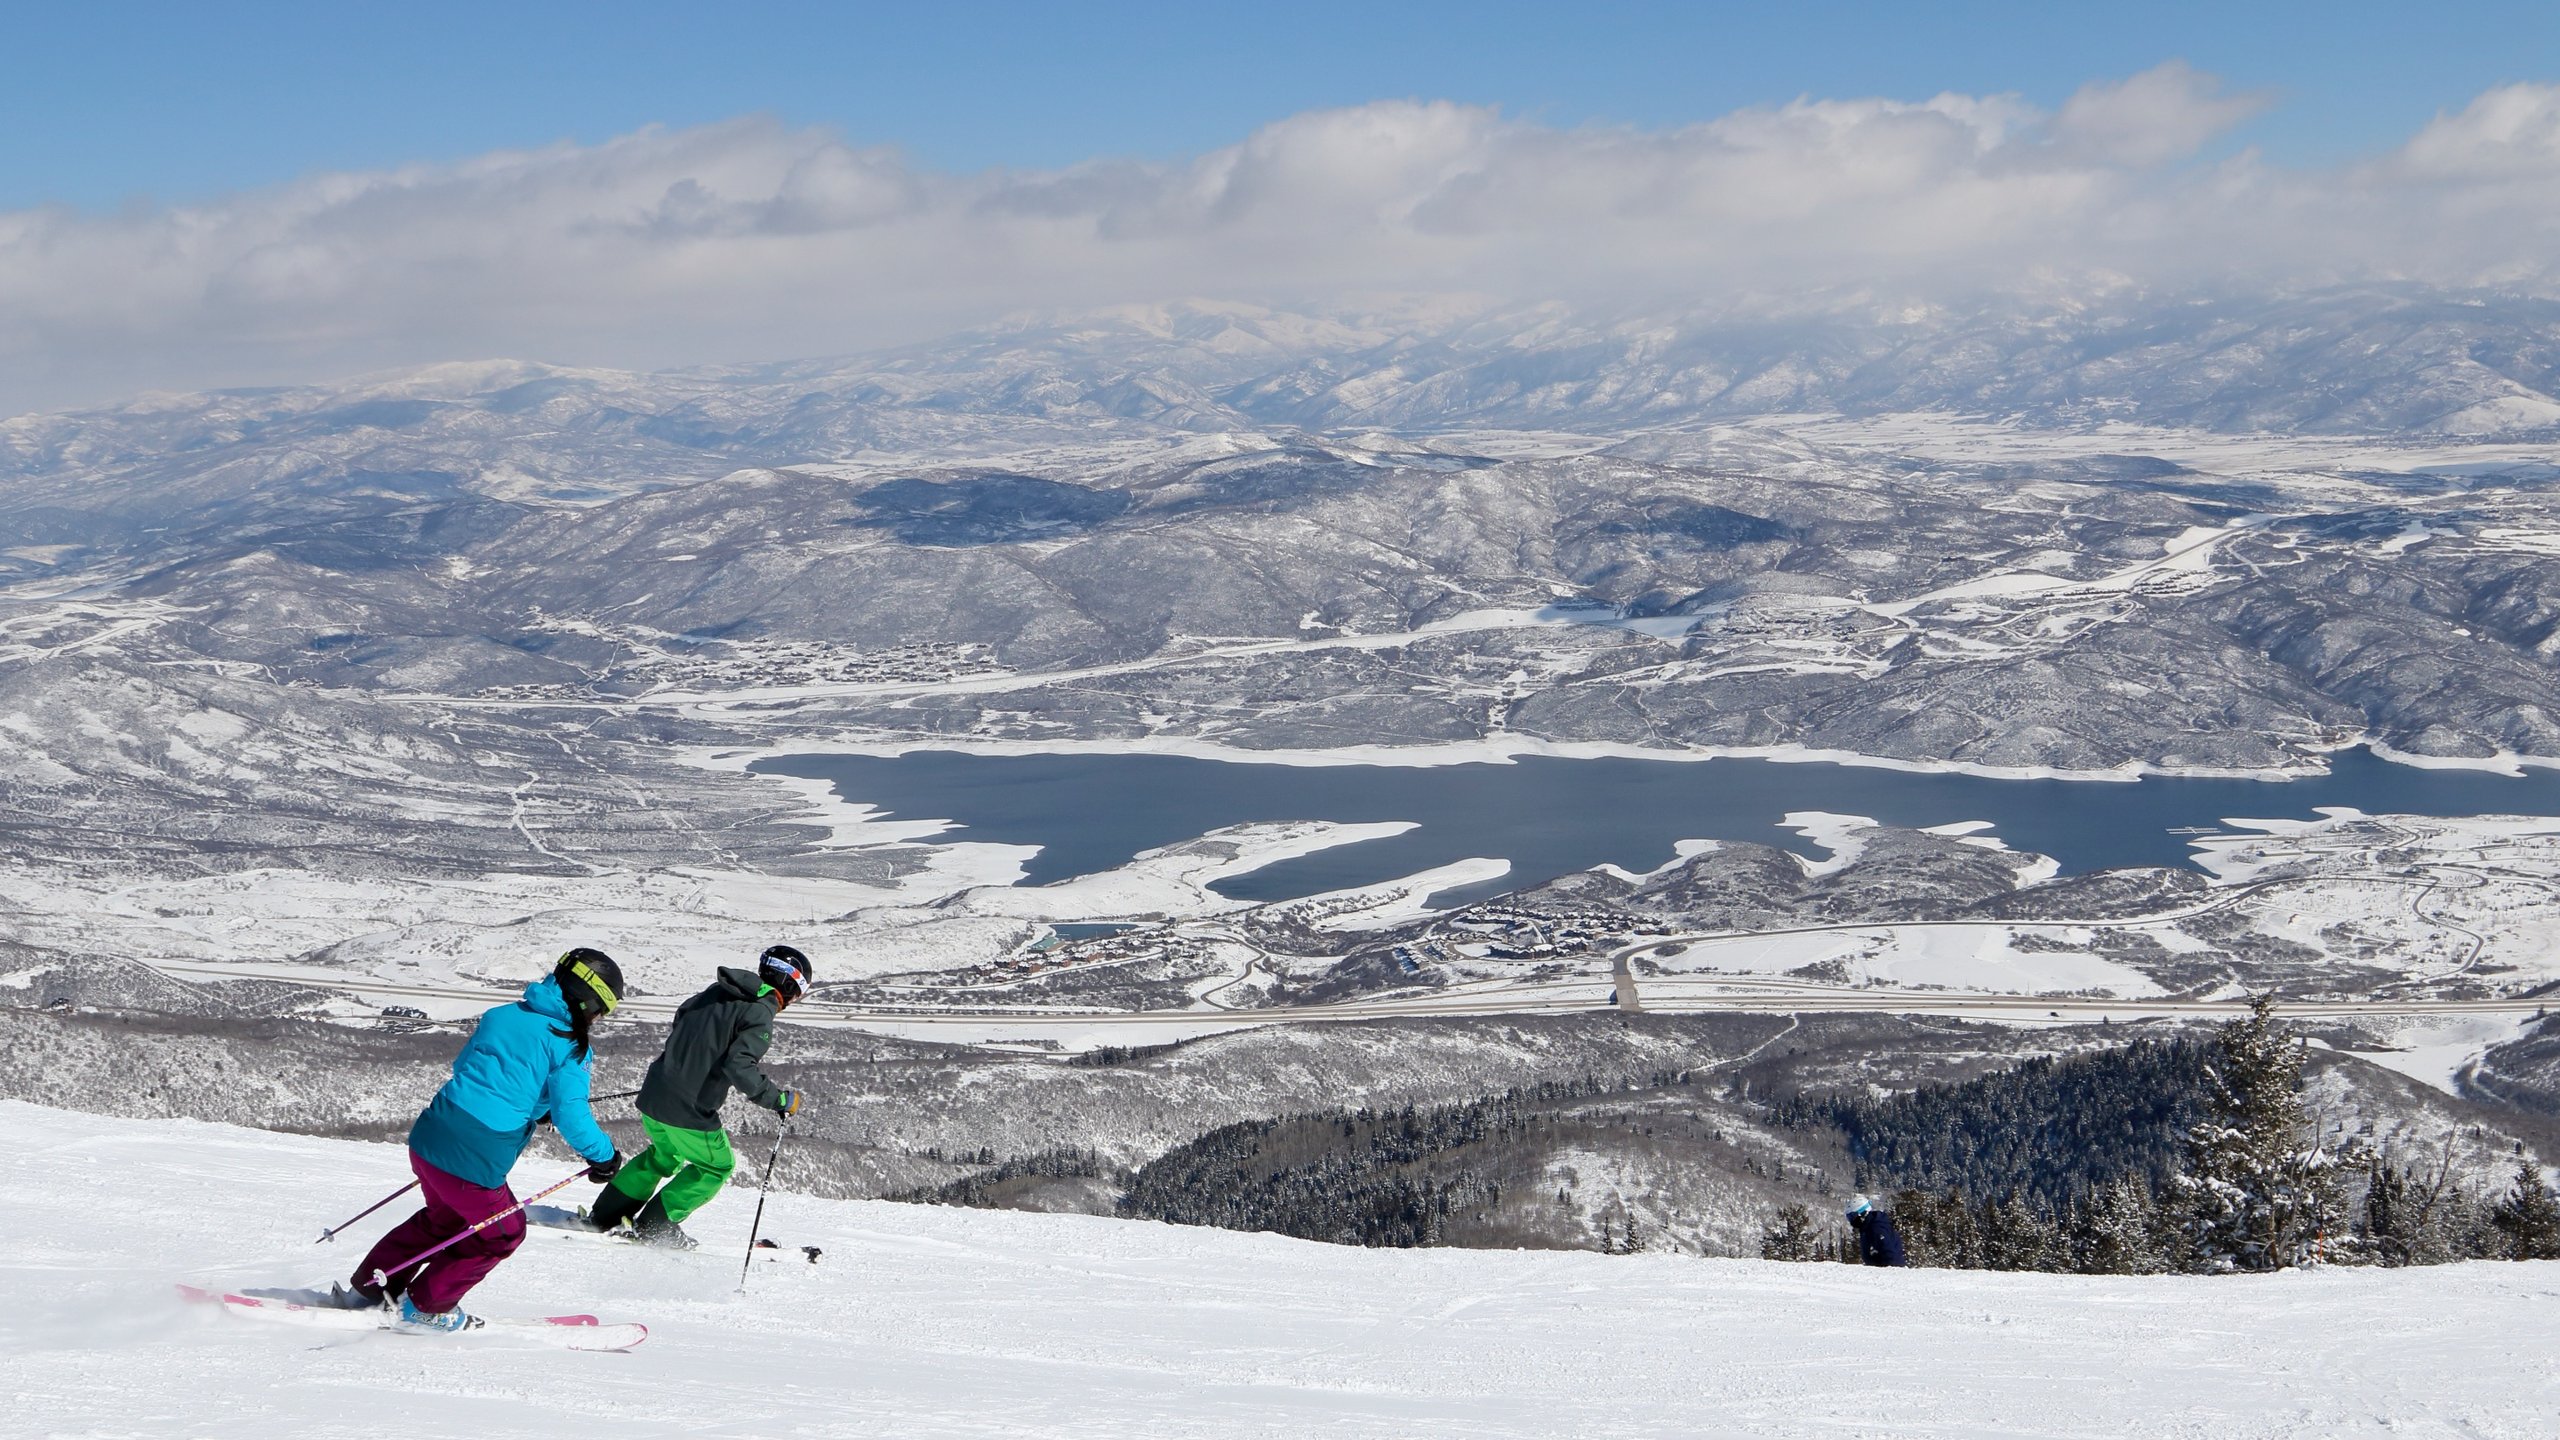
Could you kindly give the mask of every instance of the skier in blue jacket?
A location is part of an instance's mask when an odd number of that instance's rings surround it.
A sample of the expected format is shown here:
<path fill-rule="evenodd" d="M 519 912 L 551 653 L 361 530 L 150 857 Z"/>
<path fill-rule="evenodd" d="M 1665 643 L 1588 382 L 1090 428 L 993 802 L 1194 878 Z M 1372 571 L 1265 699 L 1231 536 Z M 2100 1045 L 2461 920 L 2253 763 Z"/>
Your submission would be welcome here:
<path fill-rule="evenodd" d="M 1846 1218 L 1857 1240 L 1862 1263 L 1869 1266 L 1888 1267 L 1904 1267 L 1907 1263 L 1902 1239 L 1889 1212 L 1875 1208 L 1869 1196 L 1861 1194 L 1853 1197 L 1846 1208 Z"/>
<path fill-rule="evenodd" d="M 411 1162 L 426 1205 L 376 1243 L 338 1298 L 352 1308 L 397 1302 L 404 1323 L 453 1332 L 474 1324 L 459 1300 L 519 1246 L 525 1233 L 521 1214 L 509 1214 L 417 1265 L 408 1262 L 516 1205 L 506 1179 L 537 1124 L 547 1118 L 570 1147 L 593 1163 L 586 1176 L 599 1184 L 611 1178 L 622 1158 L 590 1112 L 590 1032 L 595 1021 L 616 1008 L 624 988 L 616 963 L 597 949 L 579 948 L 562 955 L 550 976 L 527 986 L 519 1002 L 487 1010 L 453 1063 L 452 1073 L 407 1135 Z"/>

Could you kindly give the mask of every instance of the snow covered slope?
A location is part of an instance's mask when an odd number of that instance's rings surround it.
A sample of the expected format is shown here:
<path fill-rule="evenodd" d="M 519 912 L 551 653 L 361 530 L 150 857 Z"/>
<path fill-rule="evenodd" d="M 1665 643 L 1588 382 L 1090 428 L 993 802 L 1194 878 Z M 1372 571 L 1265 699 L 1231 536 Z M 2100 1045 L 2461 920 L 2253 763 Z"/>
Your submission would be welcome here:
<path fill-rule="evenodd" d="M 2547 1341 L 2560 1264 L 2485 1264 L 2394 1272 L 2337 1270 L 2253 1279 L 2093 1279 L 1528 1252 L 1370 1251 L 1133 1222 L 775 1198 L 767 1232 L 827 1250 L 823 1264 L 760 1266 L 746 1295 L 734 1289 L 751 1197 L 725 1195 L 695 1223 L 706 1252 L 663 1256 L 538 1235 L 476 1295 L 491 1314 L 581 1309 L 648 1322 L 653 1338 L 633 1355 L 585 1355 L 389 1335 L 347 1337 L 243 1322 L 174 1300 L 176 1278 L 240 1285 L 316 1280 L 348 1266 L 379 1225 L 321 1249 L 307 1239 L 404 1178 L 399 1150 L 182 1122 L 114 1121 L 11 1103 L 1 1105 L 0 1330 L 6 1436 L 618 1436 L 1710 1436 L 2547 1435 L 2560 1408 L 2560 1368 Z"/>

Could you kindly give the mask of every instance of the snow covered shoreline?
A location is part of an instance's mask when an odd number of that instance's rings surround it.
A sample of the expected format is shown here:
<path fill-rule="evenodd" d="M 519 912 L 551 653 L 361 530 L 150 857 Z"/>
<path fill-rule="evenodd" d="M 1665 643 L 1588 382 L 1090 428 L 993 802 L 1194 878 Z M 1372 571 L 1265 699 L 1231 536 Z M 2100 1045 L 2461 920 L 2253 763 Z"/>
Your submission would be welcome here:
<path fill-rule="evenodd" d="M 762 1266 L 740 1296 L 735 1261 L 753 1197 L 731 1191 L 701 1216 L 699 1256 L 614 1251 L 536 1236 L 475 1297 L 493 1315 L 576 1309 L 650 1324 L 651 1340 L 630 1356 L 573 1355 L 384 1335 L 313 1348 L 310 1335 L 181 1306 L 168 1287 L 182 1277 L 244 1286 L 326 1277 L 354 1257 L 309 1237 L 403 1178 L 397 1149 L 175 1121 L 114 1120 L 0 1103 L 0 1142 L 32 1159 L 0 1187 L 0 1352 L 9 1355 L 11 1434 L 306 1435 L 397 1419 L 403 1434 L 494 1439 L 608 1431 L 621 1436 L 800 1433 L 932 1436 L 1999 1436 L 2548 1435 L 2560 1374 L 2545 1337 L 2560 1265 L 2483 1263 L 2401 1271 L 2333 1270 L 2226 1279 L 2013 1275 L 1544 1252 L 1379 1251 L 1135 1222 L 774 1197 L 767 1232 L 826 1250 L 822 1264 Z"/>
<path fill-rule="evenodd" d="M 855 731 L 797 737 L 750 749 L 696 746 L 676 753 L 692 763 L 717 771 L 745 773 L 759 762 L 800 755 L 856 755 L 889 758 L 925 750 L 997 756 L 1040 755 L 1159 755 L 1237 763 L 1314 768 L 1352 766 L 1427 768 L 1472 764 L 1512 764 L 1523 758 L 1620 759 L 1680 762 L 1738 759 L 1783 764 L 1819 764 L 2009 781 L 2056 780 L 2094 783 L 2128 783 L 2145 778 L 2254 780 L 2275 783 L 2327 773 L 2323 764 L 2270 769 L 2159 766 L 2140 761 L 2100 770 L 1996 766 L 1960 761 L 1921 761 L 1799 746 L 1702 746 L 1676 749 L 1610 742 L 1564 742 L 1517 735 L 1417 745 L 1354 745 L 1313 749 L 1247 749 L 1200 739 L 1167 736 L 1094 739 L 991 740 L 961 736 L 886 736 Z M 2560 767 L 2560 761 L 2506 756 L 2472 760 L 2409 756 L 2376 746 L 2378 757 L 2427 768 L 2471 769 L 2516 775 L 2519 764 Z"/>

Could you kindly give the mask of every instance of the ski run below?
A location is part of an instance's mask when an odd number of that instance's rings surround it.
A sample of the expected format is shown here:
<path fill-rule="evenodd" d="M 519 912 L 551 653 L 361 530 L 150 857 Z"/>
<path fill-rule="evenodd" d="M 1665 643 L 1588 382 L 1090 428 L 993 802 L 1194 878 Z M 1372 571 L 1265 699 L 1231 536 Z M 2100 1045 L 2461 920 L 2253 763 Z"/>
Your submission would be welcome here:
<path fill-rule="evenodd" d="M 533 1236 L 469 1302 L 497 1317 L 576 1311 L 649 1326 L 649 1342 L 627 1355 L 573 1353 L 490 1340 L 318 1331 L 247 1321 L 177 1299 L 176 1281 L 225 1287 L 326 1282 L 405 1211 L 396 1204 L 326 1247 L 310 1239 L 408 1178 L 400 1149 L 185 1122 L 116 1120 L 0 1102 L 0 1395 L 0 1435 L 57 1437 L 792 1437 L 2181 1436 L 2547 1437 L 2560 1427 L 2560 1263 L 2304 1272 L 2249 1278 L 2077 1278 L 1545 1252 L 1367 1250 L 1161 1224 L 773 1196 L 764 1223 L 785 1246 L 821 1245 L 823 1262 L 757 1265 L 745 1294 L 737 1288 L 753 1192 L 733 1188 L 692 1223 L 703 1250 L 683 1255 Z M 567 1171 L 553 1158 L 520 1168 L 519 1191 Z"/>

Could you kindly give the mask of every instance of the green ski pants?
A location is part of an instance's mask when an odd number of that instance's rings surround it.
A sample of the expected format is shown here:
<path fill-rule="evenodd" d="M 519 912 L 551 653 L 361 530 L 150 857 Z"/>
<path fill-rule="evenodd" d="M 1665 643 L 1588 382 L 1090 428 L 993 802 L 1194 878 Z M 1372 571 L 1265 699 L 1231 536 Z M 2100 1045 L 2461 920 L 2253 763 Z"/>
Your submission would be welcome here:
<path fill-rule="evenodd" d="M 725 1131 L 681 1129 L 645 1116 L 641 1119 L 651 1145 L 622 1166 L 610 1186 L 636 1202 L 646 1203 L 654 1190 L 668 1221 L 680 1224 L 718 1193 L 737 1166 L 734 1154 Z"/>

